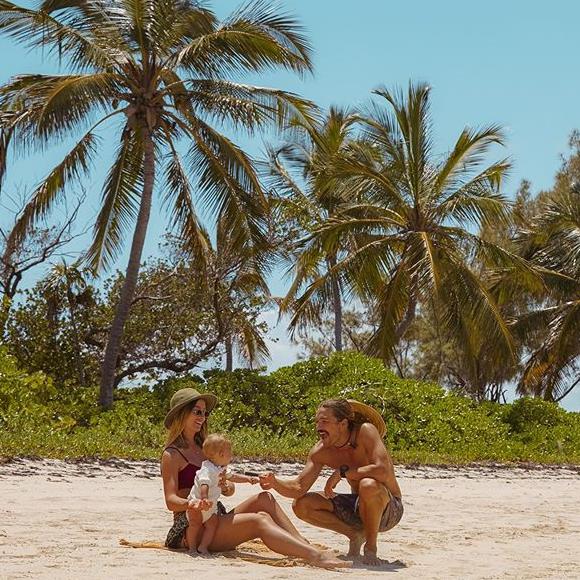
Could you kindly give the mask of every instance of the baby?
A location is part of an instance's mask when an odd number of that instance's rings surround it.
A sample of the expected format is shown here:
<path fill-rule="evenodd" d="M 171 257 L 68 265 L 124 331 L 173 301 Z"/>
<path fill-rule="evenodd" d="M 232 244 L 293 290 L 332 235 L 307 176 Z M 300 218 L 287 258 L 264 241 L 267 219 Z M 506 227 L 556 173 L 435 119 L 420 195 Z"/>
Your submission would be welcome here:
<path fill-rule="evenodd" d="M 194 484 L 188 497 L 190 504 L 199 500 L 200 511 L 195 514 L 195 522 L 187 512 L 187 518 L 190 523 L 186 533 L 186 537 L 190 552 L 197 552 L 201 554 L 208 554 L 208 548 L 214 537 L 218 522 L 217 511 L 217 501 L 221 494 L 220 477 L 223 474 L 227 480 L 237 483 L 246 483 L 257 484 L 259 481 L 258 477 L 234 474 L 226 468 L 232 459 L 232 448 L 231 443 L 224 435 L 212 434 L 207 437 L 203 445 L 203 451 L 206 459 L 202 464 L 195 477 Z M 203 526 L 203 533 L 199 546 L 196 546 L 200 526 Z"/>

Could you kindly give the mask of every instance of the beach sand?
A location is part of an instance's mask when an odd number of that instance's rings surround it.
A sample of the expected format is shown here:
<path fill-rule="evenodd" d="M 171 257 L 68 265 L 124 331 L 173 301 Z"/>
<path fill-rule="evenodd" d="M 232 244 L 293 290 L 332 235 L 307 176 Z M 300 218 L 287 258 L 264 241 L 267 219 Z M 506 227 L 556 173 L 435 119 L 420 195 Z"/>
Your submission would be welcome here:
<path fill-rule="evenodd" d="M 256 545 L 245 546 L 240 554 L 195 559 L 184 553 L 155 549 L 135 549 L 119 545 L 119 539 L 163 541 L 172 518 L 164 506 L 158 467 L 155 463 L 118 461 L 72 463 L 53 460 L 18 459 L 0 465 L 0 577 L 4 579 L 29 578 L 73 579 L 134 578 L 306 579 L 389 577 L 400 579 L 451 578 L 580 578 L 580 474 L 577 468 L 528 469 L 494 467 L 396 469 L 404 496 L 405 514 L 399 526 L 381 536 L 379 554 L 391 563 L 376 570 L 359 565 L 347 571 L 325 571 L 302 565 L 279 567 L 244 560 L 240 555 L 255 553 Z M 346 538 L 299 522 L 292 513 L 290 500 L 276 496 L 308 539 L 345 553 Z M 236 495 L 223 502 L 230 506 L 257 491 L 257 487 L 238 483 Z M 296 473 L 297 466 L 286 464 L 276 468 L 287 474 Z M 257 560 L 277 559 L 275 553 L 257 553 Z M 236 467 L 257 470 L 261 466 L 244 463 Z M 322 489 L 324 479 L 319 480 L 314 489 Z"/>

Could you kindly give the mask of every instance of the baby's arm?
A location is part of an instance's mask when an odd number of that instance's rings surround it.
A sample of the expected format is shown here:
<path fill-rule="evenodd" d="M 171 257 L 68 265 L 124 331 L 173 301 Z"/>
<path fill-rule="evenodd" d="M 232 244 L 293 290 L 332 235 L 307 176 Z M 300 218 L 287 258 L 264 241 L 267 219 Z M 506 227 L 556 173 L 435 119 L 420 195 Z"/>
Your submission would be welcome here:
<path fill-rule="evenodd" d="M 326 498 L 332 499 L 336 494 L 334 491 L 334 489 L 341 479 L 341 475 L 340 470 L 335 470 L 332 474 L 328 479 L 325 486 L 324 490 L 324 494 Z"/>
<path fill-rule="evenodd" d="M 253 476 L 237 474 L 233 473 L 227 476 L 227 480 L 236 483 L 249 483 L 253 485 L 259 483 L 259 479 L 257 476 Z"/>
<path fill-rule="evenodd" d="M 209 489 L 209 484 L 202 484 L 200 487 L 200 509 L 203 511 L 210 509 L 213 505 L 213 501 L 208 499 Z"/>

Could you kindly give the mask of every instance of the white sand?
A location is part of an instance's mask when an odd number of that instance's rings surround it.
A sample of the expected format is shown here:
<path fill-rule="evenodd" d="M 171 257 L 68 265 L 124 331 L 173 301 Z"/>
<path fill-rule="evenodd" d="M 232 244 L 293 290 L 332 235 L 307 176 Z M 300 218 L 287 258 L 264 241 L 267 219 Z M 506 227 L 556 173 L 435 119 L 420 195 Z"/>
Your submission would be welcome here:
<path fill-rule="evenodd" d="M 155 463 L 72 464 L 55 461 L 18 460 L 0 466 L 0 578 L 25 578 L 212 578 L 229 579 L 340 578 L 392 577 L 398 579 L 451 578 L 580 578 L 580 473 L 570 469 L 527 471 L 519 469 L 474 468 L 457 470 L 435 469 L 397 469 L 406 507 L 404 519 L 393 531 L 381 535 L 380 555 L 395 563 L 376 571 L 360 566 L 344 572 L 318 570 L 305 566 L 280 568 L 219 556 L 209 559 L 191 558 L 187 554 L 151 549 L 135 549 L 119 546 L 119 539 L 163 541 L 172 518 L 163 505 L 161 483 Z M 299 529 L 310 539 L 345 552 L 346 540 L 341 536 L 297 522 Z M 256 491 L 256 487 L 239 484 L 236 496 L 228 499 L 229 506 Z M 290 514 L 290 501 L 280 497 L 281 503 Z"/>

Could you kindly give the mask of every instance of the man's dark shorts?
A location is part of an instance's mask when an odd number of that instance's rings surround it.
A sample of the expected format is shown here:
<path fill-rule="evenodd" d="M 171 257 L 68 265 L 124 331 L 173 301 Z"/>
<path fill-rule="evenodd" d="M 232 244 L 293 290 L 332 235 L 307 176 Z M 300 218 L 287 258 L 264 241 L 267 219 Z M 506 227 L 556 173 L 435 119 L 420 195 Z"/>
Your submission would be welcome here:
<path fill-rule="evenodd" d="M 358 507 L 359 499 L 357 494 L 337 494 L 331 499 L 333 506 L 335 515 L 346 524 L 354 528 L 363 528 L 363 523 L 359 514 Z M 401 498 L 393 496 L 389 491 L 390 500 L 382 515 L 379 527 L 380 532 L 388 531 L 398 524 L 402 517 L 404 509 Z"/>

